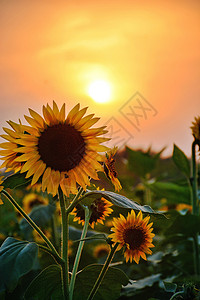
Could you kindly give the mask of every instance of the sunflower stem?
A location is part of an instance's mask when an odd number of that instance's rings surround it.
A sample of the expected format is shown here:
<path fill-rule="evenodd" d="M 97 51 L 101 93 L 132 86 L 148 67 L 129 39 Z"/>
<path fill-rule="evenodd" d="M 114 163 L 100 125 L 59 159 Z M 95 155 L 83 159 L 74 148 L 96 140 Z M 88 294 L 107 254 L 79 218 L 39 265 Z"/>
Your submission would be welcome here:
<path fill-rule="evenodd" d="M 192 188 L 192 212 L 193 214 L 198 216 L 199 214 L 199 206 L 197 192 L 198 188 L 197 173 L 196 154 L 195 147 L 196 149 L 197 142 L 195 139 L 194 142 L 192 144 L 192 180 L 191 184 Z M 199 255 L 200 255 L 199 251 L 198 238 L 199 234 L 197 233 L 196 233 L 193 238 L 194 256 L 194 265 L 195 273 L 198 275 L 200 275 L 200 259 Z"/>
<path fill-rule="evenodd" d="M 59 265 L 63 264 L 63 261 L 61 257 L 56 255 L 54 255 L 56 254 L 52 252 L 54 251 L 52 251 L 48 248 L 40 244 L 37 244 L 39 248 L 40 249 L 46 252 L 52 256 L 53 256 L 54 260 L 55 258 L 56 263 L 61 264 Z"/>
<path fill-rule="evenodd" d="M 63 262 L 61 265 L 62 270 L 61 275 L 62 281 L 62 285 L 64 297 L 65 300 L 69 300 L 69 275 L 68 268 L 69 270 L 68 261 L 68 248 L 69 232 L 68 215 L 66 212 L 65 202 L 63 193 L 60 187 L 59 188 L 58 190 L 59 196 L 61 210 L 62 224 L 62 234 L 61 255 Z"/>
<path fill-rule="evenodd" d="M 85 241 L 84 240 L 87 234 L 88 227 L 91 214 L 91 211 L 87 208 L 89 207 L 84 207 L 85 211 L 85 221 L 83 229 L 81 236 L 81 240 L 79 243 L 78 249 L 76 255 L 71 278 L 69 290 L 70 290 L 70 300 L 74 299 L 73 298 L 73 294 L 75 282 L 76 277 L 77 273 L 77 271 L 80 260 L 81 255 Z"/>
<path fill-rule="evenodd" d="M 15 200 L 7 191 L 3 189 L 1 193 L 6 197 L 19 212 L 23 217 L 31 226 L 41 237 L 52 251 L 57 258 L 60 259 L 62 259 L 61 258 L 57 251 L 51 242 L 42 231 L 36 224 L 26 213 L 21 207 Z"/>
<path fill-rule="evenodd" d="M 80 196 L 81 196 L 84 191 L 85 190 L 81 187 L 80 187 L 77 194 L 76 194 L 71 203 L 67 208 L 66 211 L 67 215 L 68 214 L 72 211 L 77 204 Z"/>
<path fill-rule="evenodd" d="M 91 300 L 93 299 L 105 276 L 111 262 L 114 256 L 116 250 L 119 244 L 120 243 L 116 243 L 111 249 L 109 254 L 108 255 L 107 259 L 99 275 L 99 276 L 96 281 L 87 299 L 87 300 Z"/>
<path fill-rule="evenodd" d="M 175 299 L 177 296 L 185 294 L 184 293 L 184 291 L 180 291 L 178 292 L 173 295 L 172 296 L 170 299 L 171 300 Z"/>
<path fill-rule="evenodd" d="M 198 203 L 198 199 L 197 192 L 198 188 L 197 177 L 197 171 L 196 156 L 196 152 L 195 150 L 197 143 L 195 139 L 194 142 L 192 144 L 192 183 L 191 181 L 192 189 L 192 207 L 194 216 L 199 214 Z"/>

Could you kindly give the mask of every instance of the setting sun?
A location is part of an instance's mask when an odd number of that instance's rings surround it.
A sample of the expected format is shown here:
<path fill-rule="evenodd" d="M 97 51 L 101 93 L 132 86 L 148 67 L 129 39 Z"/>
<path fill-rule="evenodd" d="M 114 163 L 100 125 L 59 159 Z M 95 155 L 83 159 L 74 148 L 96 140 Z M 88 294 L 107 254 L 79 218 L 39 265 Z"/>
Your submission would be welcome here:
<path fill-rule="evenodd" d="M 102 103 L 108 102 L 110 100 L 111 90 L 110 85 L 107 81 L 101 80 L 97 80 L 95 81 L 94 81 L 89 85 L 88 92 L 89 95 L 95 102 Z"/>

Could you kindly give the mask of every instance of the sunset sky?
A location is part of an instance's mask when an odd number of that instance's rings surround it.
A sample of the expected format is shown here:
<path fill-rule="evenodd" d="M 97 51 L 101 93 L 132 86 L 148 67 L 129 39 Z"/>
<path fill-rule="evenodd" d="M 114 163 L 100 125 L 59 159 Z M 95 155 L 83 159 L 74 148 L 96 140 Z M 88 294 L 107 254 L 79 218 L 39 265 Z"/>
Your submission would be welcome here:
<path fill-rule="evenodd" d="M 184 150 L 189 157 L 192 139 L 190 127 L 195 116 L 200 115 L 200 86 L 199 82 L 200 68 L 200 1 L 158 1 L 104 0 L 54 1 L 0 0 L 0 134 L 8 119 L 18 121 L 19 117 L 25 123 L 23 115 L 28 113 L 28 106 L 41 114 L 43 104 L 51 104 L 54 99 L 60 107 L 64 101 L 68 112 L 78 102 L 83 106 L 89 106 L 88 113 L 94 113 L 101 118 L 99 125 L 107 124 L 112 133 L 113 143 L 121 147 L 124 142 L 135 149 L 140 148 L 147 149 L 151 144 L 153 150 L 157 151 L 166 146 L 165 155 L 171 155 L 174 142 Z M 106 82 L 110 88 L 110 97 L 109 101 L 101 103 L 95 101 L 89 94 L 89 85 L 98 80 Z"/>

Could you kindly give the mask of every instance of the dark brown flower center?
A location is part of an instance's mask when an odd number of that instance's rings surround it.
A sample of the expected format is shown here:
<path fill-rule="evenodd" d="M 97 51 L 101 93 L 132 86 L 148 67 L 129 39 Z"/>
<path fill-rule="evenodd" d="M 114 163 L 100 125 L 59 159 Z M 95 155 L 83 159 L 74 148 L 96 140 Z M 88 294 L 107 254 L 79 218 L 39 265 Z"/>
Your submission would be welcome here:
<path fill-rule="evenodd" d="M 124 242 L 128 244 L 131 250 L 139 250 L 141 246 L 145 243 L 146 237 L 146 235 L 142 228 L 134 227 L 136 228 L 129 228 L 125 230 L 124 229 L 123 235 Z"/>
<path fill-rule="evenodd" d="M 92 213 L 89 222 L 91 225 L 94 221 L 96 223 L 97 221 L 103 217 L 105 212 L 106 208 L 105 209 L 106 203 L 100 198 L 98 199 L 97 199 L 92 203 L 90 208 L 92 211 Z M 85 213 L 83 208 L 78 204 L 76 207 L 76 214 L 80 219 L 85 221 Z"/>
<path fill-rule="evenodd" d="M 39 153 L 43 162 L 46 163 L 47 167 L 51 167 L 54 170 L 62 172 L 63 171 L 68 171 L 74 168 L 79 164 L 83 157 L 85 153 L 85 144 L 84 140 L 79 131 L 78 131 L 72 126 L 68 124 L 58 124 L 48 128 L 42 132 L 40 138 L 39 136 L 38 149 Z"/>

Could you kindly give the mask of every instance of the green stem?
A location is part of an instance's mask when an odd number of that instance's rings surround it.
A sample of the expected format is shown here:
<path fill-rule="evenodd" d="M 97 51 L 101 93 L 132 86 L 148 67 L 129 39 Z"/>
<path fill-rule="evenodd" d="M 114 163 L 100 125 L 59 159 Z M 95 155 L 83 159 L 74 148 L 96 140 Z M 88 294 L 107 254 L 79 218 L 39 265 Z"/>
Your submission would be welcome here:
<path fill-rule="evenodd" d="M 88 208 L 89 207 L 85 207 L 85 221 L 83 229 L 81 236 L 81 240 L 79 243 L 78 249 L 76 255 L 71 278 L 70 285 L 69 290 L 70 288 L 70 300 L 74 299 L 73 298 L 73 294 L 75 282 L 76 277 L 77 273 L 77 271 L 80 260 L 81 255 L 85 241 L 82 240 L 86 238 L 88 227 L 91 214 L 91 213 Z"/>
<path fill-rule="evenodd" d="M 54 260 L 55 258 L 56 263 L 61 264 L 59 265 L 63 264 L 63 261 L 61 257 L 56 255 L 55 253 L 54 253 L 48 248 L 40 244 L 37 244 L 39 248 L 40 249 L 46 252 L 52 256 L 53 256 Z"/>
<path fill-rule="evenodd" d="M 194 235 L 193 238 L 194 254 L 194 263 L 195 275 L 196 273 L 199 277 L 200 273 L 200 268 L 199 255 L 200 255 L 199 251 L 198 238 L 198 233 Z"/>
<path fill-rule="evenodd" d="M 192 144 L 192 201 L 193 213 L 194 215 L 198 215 L 199 214 L 198 201 L 197 192 L 198 188 L 197 177 L 197 172 L 196 155 L 195 148 L 197 144 L 195 140 Z"/>
<path fill-rule="evenodd" d="M 116 243 L 111 249 L 111 250 L 103 267 L 99 275 L 99 276 L 96 281 L 87 299 L 88 300 L 92 300 L 94 297 L 103 280 L 106 273 L 113 258 L 116 250 L 118 246 L 118 243 Z"/>
<path fill-rule="evenodd" d="M 199 206 L 197 192 L 198 188 L 197 173 L 196 154 L 195 148 L 197 144 L 196 140 L 194 140 L 194 141 L 192 144 L 192 181 L 191 186 L 192 184 L 192 212 L 193 214 L 198 216 L 199 214 Z M 194 252 L 194 263 L 195 273 L 198 275 L 200 275 L 200 259 L 199 255 L 200 255 L 199 251 L 198 238 L 198 233 L 196 233 L 193 238 Z"/>
<path fill-rule="evenodd" d="M 81 196 L 84 191 L 85 190 L 81 187 L 80 187 L 77 194 L 76 194 L 71 203 L 66 210 L 66 213 L 69 214 L 77 204 L 80 196 Z"/>
<path fill-rule="evenodd" d="M 178 295 L 183 295 L 184 293 L 184 291 L 180 291 L 176 293 L 169 299 L 171 300 L 175 299 Z"/>
<path fill-rule="evenodd" d="M 3 190 L 2 189 L 2 194 L 7 197 L 7 198 L 12 204 L 19 212 L 23 217 L 29 223 L 33 229 L 37 231 L 37 232 L 45 242 L 52 251 L 56 256 L 56 257 L 60 257 L 57 251 L 53 245 L 50 241 L 42 231 L 35 223 L 25 212 L 21 207 L 7 191 Z"/>
<path fill-rule="evenodd" d="M 59 193 L 59 197 L 61 210 L 62 224 L 62 236 L 61 253 L 61 257 L 63 260 L 63 264 L 61 264 L 62 272 L 62 285 L 63 289 L 64 299 L 67 300 L 69 299 L 69 275 L 68 268 L 69 270 L 68 263 L 68 248 L 69 232 L 68 215 L 66 214 L 66 210 L 64 196 L 62 191 L 60 187 L 59 187 L 58 191 Z"/>

